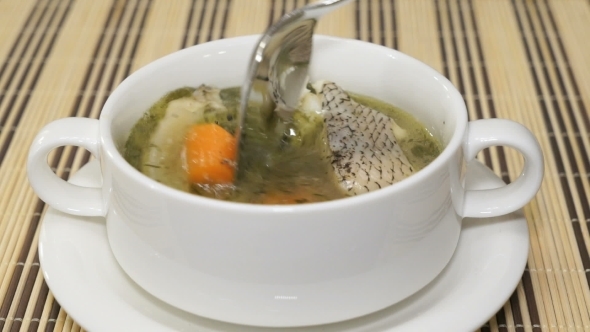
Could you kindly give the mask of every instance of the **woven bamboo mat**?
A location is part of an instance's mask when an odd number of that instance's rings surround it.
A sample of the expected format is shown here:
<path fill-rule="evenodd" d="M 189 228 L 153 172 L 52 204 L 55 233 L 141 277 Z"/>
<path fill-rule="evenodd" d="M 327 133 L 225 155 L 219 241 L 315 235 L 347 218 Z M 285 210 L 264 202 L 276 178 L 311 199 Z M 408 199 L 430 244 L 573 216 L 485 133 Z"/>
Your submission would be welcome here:
<path fill-rule="evenodd" d="M 503 308 L 480 331 L 590 331 L 590 236 L 589 232 L 590 72 L 590 1 L 583 0 L 358 0 L 321 21 L 319 33 L 360 39 L 396 48 L 427 63 L 451 79 L 463 94 L 473 119 L 494 117 L 509 118 L 525 124 L 538 137 L 545 154 L 546 177 L 539 194 L 524 210 L 530 230 L 531 245 L 527 268 L 517 289 Z M 138 68 L 159 57 L 181 48 L 215 39 L 261 32 L 284 13 L 307 2 L 300 0 L 104 0 L 0 0 L 0 331 L 78 331 L 82 330 L 56 302 L 43 280 L 38 261 L 37 246 L 40 224 L 46 207 L 29 188 L 24 167 L 28 147 L 37 131 L 51 120 L 68 116 L 97 117 L 110 91 L 125 77 Z M 516 178 L 522 164 L 520 157 L 511 150 L 498 148 L 483 152 L 478 157 L 506 181 Z M 75 148 L 61 148 L 51 155 L 49 161 L 60 176 L 67 178 L 89 160 L 89 153 Z"/>

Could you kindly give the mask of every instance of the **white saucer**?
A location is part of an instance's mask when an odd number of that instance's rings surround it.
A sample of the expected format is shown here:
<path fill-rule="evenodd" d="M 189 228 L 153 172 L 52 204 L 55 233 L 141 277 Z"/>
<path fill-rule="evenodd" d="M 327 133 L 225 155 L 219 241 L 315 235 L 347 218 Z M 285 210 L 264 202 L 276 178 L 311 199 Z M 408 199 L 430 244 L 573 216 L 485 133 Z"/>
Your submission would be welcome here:
<path fill-rule="evenodd" d="M 271 330 L 224 323 L 192 315 L 165 304 L 144 291 L 128 278 L 118 265 L 110 251 L 103 218 L 75 217 L 49 208 L 43 220 L 39 243 L 40 260 L 46 282 L 59 303 L 79 325 L 90 331 L 235 331 L 241 332 Z M 370 315 L 347 321 L 321 326 L 292 329 L 303 332 L 328 331 L 350 332 L 365 331 L 473 331 L 482 325 L 500 309 L 515 289 L 522 275 L 527 259 L 529 244 L 529 235 L 526 221 L 520 212 L 500 218 L 486 219 L 465 219 L 457 251 L 448 266 L 433 282 L 416 294 L 400 303 Z M 502 182 L 487 167 L 475 162 L 468 175 L 468 182 L 473 190 L 501 186 Z M 94 161 L 85 166 L 71 178 L 71 182 L 87 186 L 100 186 L 101 179 L 98 162 Z"/>

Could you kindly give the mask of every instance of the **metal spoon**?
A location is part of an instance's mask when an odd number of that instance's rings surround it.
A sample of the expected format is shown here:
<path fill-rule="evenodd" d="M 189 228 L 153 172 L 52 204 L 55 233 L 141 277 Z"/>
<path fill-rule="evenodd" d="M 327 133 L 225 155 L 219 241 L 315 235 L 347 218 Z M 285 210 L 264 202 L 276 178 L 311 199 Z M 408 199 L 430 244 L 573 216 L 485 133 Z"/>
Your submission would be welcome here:
<path fill-rule="evenodd" d="M 248 115 L 247 109 L 254 104 L 259 108 L 261 114 L 269 116 L 275 111 L 283 118 L 289 117 L 291 112 L 297 108 L 300 96 L 308 80 L 308 70 L 312 49 L 312 38 L 317 21 L 324 15 L 336 9 L 350 1 L 351 0 L 326 0 L 310 4 L 286 14 L 277 22 L 270 27 L 260 39 L 252 56 L 246 79 L 241 90 L 241 99 L 238 114 L 239 128 L 237 134 L 239 152 L 240 140 L 245 119 Z"/>

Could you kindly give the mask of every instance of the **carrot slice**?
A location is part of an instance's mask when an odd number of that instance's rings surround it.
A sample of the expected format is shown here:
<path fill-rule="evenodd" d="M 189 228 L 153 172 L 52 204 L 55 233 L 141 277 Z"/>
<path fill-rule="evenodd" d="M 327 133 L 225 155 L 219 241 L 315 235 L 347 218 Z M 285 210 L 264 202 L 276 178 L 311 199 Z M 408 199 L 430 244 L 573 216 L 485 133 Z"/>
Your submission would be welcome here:
<path fill-rule="evenodd" d="M 198 124 L 190 127 L 185 138 L 185 153 L 188 177 L 189 181 L 193 183 L 204 184 L 229 184 L 233 182 L 235 172 L 236 148 L 236 140 L 234 136 L 217 124 Z"/>

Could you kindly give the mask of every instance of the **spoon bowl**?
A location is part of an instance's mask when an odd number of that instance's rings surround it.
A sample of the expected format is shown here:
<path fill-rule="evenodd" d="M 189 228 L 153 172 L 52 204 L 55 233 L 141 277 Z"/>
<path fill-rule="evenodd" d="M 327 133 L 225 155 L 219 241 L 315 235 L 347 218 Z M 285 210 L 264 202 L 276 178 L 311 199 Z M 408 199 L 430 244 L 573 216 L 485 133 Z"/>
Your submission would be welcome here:
<path fill-rule="evenodd" d="M 246 79 L 242 87 L 240 105 L 238 112 L 239 129 L 237 132 L 238 148 L 243 126 L 250 106 L 258 107 L 262 115 L 268 118 L 275 112 L 283 118 L 289 118 L 290 114 L 297 108 L 300 96 L 308 81 L 308 71 L 312 50 L 312 39 L 315 27 L 319 19 L 324 15 L 350 2 L 350 0 L 326 0 L 319 2 L 313 3 L 297 9 L 285 15 L 262 35 L 255 47 L 251 59 Z"/>

